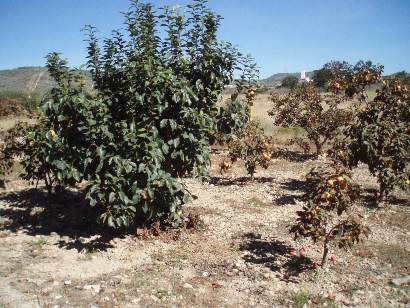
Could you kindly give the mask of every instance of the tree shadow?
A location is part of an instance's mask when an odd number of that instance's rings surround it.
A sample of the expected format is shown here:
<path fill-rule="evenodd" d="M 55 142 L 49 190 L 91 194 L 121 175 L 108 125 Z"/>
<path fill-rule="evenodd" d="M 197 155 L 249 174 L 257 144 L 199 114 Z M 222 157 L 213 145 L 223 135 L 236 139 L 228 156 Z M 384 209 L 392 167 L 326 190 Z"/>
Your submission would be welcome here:
<path fill-rule="evenodd" d="M 304 191 L 304 189 L 306 186 L 306 181 L 303 181 L 295 179 L 289 179 L 289 180 L 280 184 L 281 188 L 292 191 Z"/>
<path fill-rule="evenodd" d="M 270 183 L 276 180 L 272 177 L 254 177 L 256 178 L 252 179 L 249 177 L 243 177 L 231 178 L 215 176 L 211 176 L 209 183 L 218 186 L 228 186 L 232 185 L 243 186 L 254 183 Z"/>
<path fill-rule="evenodd" d="M 399 206 L 408 207 L 410 206 L 410 202 L 409 198 L 404 197 L 393 194 L 388 195 L 384 201 L 380 202 L 378 202 L 377 198 L 374 196 L 379 192 L 378 189 L 372 188 L 366 188 L 360 195 L 359 202 L 365 207 L 371 209 L 382 209 L 389 206 L 390 205 L 395 205 Z"/>
<path fill-rule="evenodd" d="M 388 200 L 389 204 L 397 205 L 399 206 L 410 207 L 410 199 L 408 198 L 403 198 L 399 196 L 398 196 L 393 195 L 389 196 L 387 200 Z"/>
<path fill-rule="evenodd" d="M 45 191 L 33 188 L 21 191 L 8 193 L 0 195 L 0 202 L 4 202 L 8 206 L 0 207 L 0 216 L 6 221 L 0 226 L 0 230 L 7 230 L 14 233 L 21 230 L 25 233 L 32 236 L 38 235 L 42 235 L 46 236 L 55 233 L 62 237 L 57 244 L 59 248 L 74 249 L 81 251 L 105 250 L 114 246 L 109 243 L 115 237 L 121 236 L 121 233 L 96 224 L 97 211 L 86 203 L 83 192 L 69 191 L 65 191 L 52 198 L 48 197 Z"/>
<path fill-rule="evenodd" d="M 286 191 L 295 192 L 303 192 L 306 184 L 306 182 L 304 181 L 299 180 L 295 179 L 289 179 L 288 181 L 280 183 L 280 187 L 286 190 Z M 283 194 L 275 200 L 277 204 L 283 206 L 285 205 L 296 204 L 296 201 L 301 201 L 303 198 L 303 196 L 299 194 L 294 193 L 292 194 Z"/>
<path fill-rule="evenodd" d="M 275 203 L 280 206 L 292 205 L 296 204 L 296 200 L 300 199 L 300 196 L 287 194 L 282 194 L 281 196 L 275 199 Z"/>
<path fill-rule="evenodd" d="M 243 241 L 240 246 L 240 251 L 245 251 L 248 253 L 243 258 L 245 262 L 264 266 L 268 268 L 273 272 L 275 272 L 280 279 L 287 282 L 293 282 L 298 283 L 297 279 L 300 274 L 310 269 L 312 269 L 313 263 L 310 258 L 299 256 L 293 256 L 289 253 L 295 249 L 293 247 L 280 240 L 272 239 L 274 240 L 263 239 L 261 235 L 253 233 L 248 233 L 243 236 Z"/>
<path fill-rule="evenodd" d="M 318 155 L 315 153 L 304 153 L 292 150 L 286 149 L 281 149 L 276 153 L 275 157 L 284 159 L 293 162 L 303 162 L 309 160 L 313 160 L 318 158 Z"/>

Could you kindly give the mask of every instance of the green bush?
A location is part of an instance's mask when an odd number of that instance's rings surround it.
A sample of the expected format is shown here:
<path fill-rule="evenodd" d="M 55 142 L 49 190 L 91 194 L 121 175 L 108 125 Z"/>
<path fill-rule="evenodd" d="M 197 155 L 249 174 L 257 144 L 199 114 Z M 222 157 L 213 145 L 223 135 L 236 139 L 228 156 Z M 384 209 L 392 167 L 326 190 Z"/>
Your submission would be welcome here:
<path fill-rule="evenodd" d="M 292 75 L 285 77 L 282 81 L 282 87 L 284 87 L 290 89 L 295 89 L 297 86 L 299 82 L 299 81 L 298 77 Z"/>
<path fill-rule="evenodd" d="M 42 129 L 34 128 L 35 138 L 45 149 L 44 158 L 34 162 L 27 151 L 23 153 L 23 160 L 29 166 L 50 163 L 50 173 L 52 182 L 62 186 L 87 180 L 86 196 L 91 206 L 98 207 L 99 221 L 113 227 L 126 227 L 140 220 L 150 221 L 160 219 L 167 219 L 174 224 L 181 223 L 181 205 L 190 200 L 190 195 L 178 178 L 188 175 L 206 177 L 210 156 L 209 136 L 216 128 L 217 102 L 225 86 L 234 82 L 234 73 L 239 73 L 241 79 L 236 81 L 238 92 L 254 77 L 255 67 L 248 57 L 244 57 L 231 44 L 218 41 L 216 33 L 222 18 L 206 8 L 206 1 L 198 0 L 187 6 L 189 16 L 185 17 L 176 10 L 166 7 L 157 12 L 151 4 L 133 1 L 130 11 L 124 14 L 126 33 L 114 31 L 112 37 L 104 39 L 102 46 L 96 37 L 96 30 L 90 26 L 85 27 L 88 38 L 88 66 L 94 82 L 94 90 L 90 93 L 86 90 L 84 77 L 81 71 L 70 69 L 57 53 L 48 54 L 47 64 L 50 74 L 56 81 L 56 87 L 49 92 L 44 99 Z M 35 178 L 36 174 L 26 167 L 28 178 Z"/>

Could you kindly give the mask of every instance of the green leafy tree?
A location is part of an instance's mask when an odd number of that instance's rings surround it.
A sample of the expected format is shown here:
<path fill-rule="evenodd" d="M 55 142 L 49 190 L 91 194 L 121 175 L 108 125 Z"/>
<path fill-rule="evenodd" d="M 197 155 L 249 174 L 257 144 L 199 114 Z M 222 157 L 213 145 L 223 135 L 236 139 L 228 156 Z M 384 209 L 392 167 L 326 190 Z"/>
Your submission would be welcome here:
<path fill-rule="evenodd" d="M 330 80 L 332 79 L 333 75 L 331 71 L 331 70 L 323 68 L 322 69 L 316 70 L 313 73 L 313 82 L 316 87 L 321 88 L 326 88 Z"/>
<path fill-rule="evenodd" d="M 295 89 L 299 82 L 299 79 L 295 76 L 291 75 L 286 77 L 282 80 L 282 87 L 284 87 L 290 89 Z"/>
<path fill-rule="evenodd" d="M 48 55 L 48 68 L 57 85 L 46 97 L 43 106 L 43 130 L 32 129 L 41 139 L 46 131 L 47 144 L 58 144 L 57 155 L 45 150 L 46 159 L 52 162 L 50 172 L 58 185 L 68 185 L 87 179 L 86 197 L 92 207 L 98 207 L 99 221 L 113 227 L 126 227 L 140 220 L 166 219 L 175 224 L 181 223 L 182 205 L 190 200 L 190 195 L 177 178 L 188 175 L 206 177 L 210 150 L 210 134 L 216 129 L 217 102 L 225 86 L 234 82 L 234 74 L 241 77 L 237 82 L 238 92 L 246 88 L 246 83 L 255 76 L 255 67 L 250 58 L 242 55 L 231 44 L 219 41 L 216 35 L 221 20 L 220 16 L 206 8 L 206 1 L 198 0 L 187 6 L 188 17 L 181 15 L 179 11 L 166 7 L 157 11 L 151 3 L 144 3 L 135 0 L 131 2 L 131 9 L 125 13 L 125 33 L 117 30 L 100 44 L 96 29 L 90 26 L 85 27 L 88 39 L 88 67 L 94 83 L 94 89 L 87 92 L 82 72 L 68 68 L 67 62 L 54 53 Z M 36 163 L 31 160 L 29 153 L 25 152 L 22 159 L 32 165 L 44 163 L 43 159 Z"/>

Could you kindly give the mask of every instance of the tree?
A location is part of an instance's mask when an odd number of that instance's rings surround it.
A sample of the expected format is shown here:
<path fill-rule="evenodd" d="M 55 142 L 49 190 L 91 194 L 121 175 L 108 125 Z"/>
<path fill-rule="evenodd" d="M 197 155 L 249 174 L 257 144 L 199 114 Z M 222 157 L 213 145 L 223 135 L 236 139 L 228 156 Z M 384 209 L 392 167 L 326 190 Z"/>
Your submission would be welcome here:
<path fill-rule="evenodd" d="M 187 7 L 188 16 L 184 16 L 177 10 L 166 7 L 157 12 L 152 4 L 133 0 L 129 12 L 125 13 L 125 32 L 116 31 L 101 43 L 96 36 L 97 30 L 89 25 L 85 29 L 88 39 L 88 68 L 93 78 L 94 88 L 90 93 L 85 89 L 83 78 L 79 71 L 68 68 L 67 62 L 56 53 L 48 54 L 47 61 L 49 72 L 56 82 L 56 87 L 49 92 L 43 103 L 43 116 L 40 127 L 32 127 L 22 141 L 28 146 L 38 146 L 41 155 L 34 161 L 30 151 L 23 151 L 22 158 L 28 180 L 48 180 L 48 185 L 70 185 L 87 180 L 86 197 L 90 205 L 97 208 L 99 221 L 113 227 L 127 227 L 140 220 L 149 221 L 163 219 L 178 225 L 182 218 L 182 205 L 190 200 L 190 195 L 178 178 L 187 175 L 206 177 L 210 154 L 209 137 L 216 126 L 217 102 L 225 86 L 234 82 L 234 74 L 241 77 L 236 83 L 240 92 L 244 89 L 245 83 L 255 75 L 255 65 L 235 49 L 231 44 L 219 41 L 216 34 L 221 20 L 220 16 L 206 8 L 206 0 L 196 0 Z M 47 166 L 46 173 L 37 173 L 39 166 Z"/>
<path fill-rule="evenodd" d="M 349 122 L 352 116 L 352 111 L 348 109 L 343 109 L 339 107 L 344 101 L 342 97 L 335 95 L 328 95 L 322 96 L 312 84 L 308 83 L 303 83 L 288 94 L 282 95 L 272 92 L 271 99 L 274 107 L 269 111 L 269 115 L 273 117 L 275 125 L 286 127 L 301 127 L 306 131 L 307 139 L 315 145 L 317 154 L 322 153 L 323 146 L 337 135 L 340 129 Z"/>
<path fill-rule="evenodd" d="M 243 128 L 239 130 L 228 144 L 229 156 L 230 163 L 228 160 L 224 160 L 220 165 L 221 173 L 226 171 L 239 159 L 243 161 L 249 175 L 253 179 L 256 172 L 257 165 L 267 169 L 270 161 L 275 152 L 272 138 L 265 135 L 264 131 L 258 122 L 250 121 Z"/>
<path fill-rule="evenodd" d="M 294 89 L 297 85 L 299 83 L 299 79 L 295 76 L 291 75 L 286 77 L 282 80 L 282 87 L 284 87 L 290 89 Z"/>
<path fill-rule="evenodd" d="M 307 203 L 302 210 L 297 212 L 297 216 L 296 223 L 291 226 L 290 231 L 295 236 L 295 240 L 301 237 L 307 237 L 312 239 L 314 243 L 323 242 L 323 250 L 321 266 L 325 265 L 331 244 L 335 244 L 340 248 L 350 248 L 356 243 L 360 242 L 363 238 L 368 236 L 370 230 L 362 224 L 360 216 L 354 215 L 355 211 L 354 201 L 359 195 L 360 187 L 352 181 L 350 172 L 345 167 L 336 164 L 318 167 L 313 169 L 306 175 L 307 183 L 307 188 L 303 198 Z"/>
<path fill-rule="evenodd" d="M 323 68 L 322 69 L 316 70 L 313 73 L 313 82 L 316 87 L 321 88 L 326 88 L 330 80 L 332 79 L 333 75 L 331 71 L 331 70 Z"/>
<path fill-rule="evenodd" d="M 384 68 L 382 65 L 374 64 L 370 61 L 359 60 L 354 66 L 344 61 L 344 62 L 333 61 L 325 65 L 324 68 L 329 69 L 332 73 L 332 79 L 328 86 L 329 90 L 336 94 L 343 93 L 346 97 L 346 99 L 352 99 L 355 95 L 359 97 L 361 101 L 367 101 L 368 97 L 366 90 L 368 86 L 376 84 L 381 81 L 381 74 Z"/>
<path fill-rule="evenodd" d="M 410 85 L 410 74 L 405 71 L 401 71 L 394 74 L 393 73 L 393 78 L 400 80 L 402 84 L 406 85 Z"/>
<path fill-rule="evenodd" d="M 379 188 L 378 200 L 382 201 L 395 186 L 399 186 L 410 189 L 410 88 L 402 84 L 401 80 L 394 79 L 385 82 L 382 88 L 377 90 L 377 94 L 373 101 L 366 102 L 352 122 L 344 131 L 343 138 L 336 146 L 334 155 L 351 168 L 357 166 L 361 162 L 367 165 L 371 173 L 378 178 Z"/>

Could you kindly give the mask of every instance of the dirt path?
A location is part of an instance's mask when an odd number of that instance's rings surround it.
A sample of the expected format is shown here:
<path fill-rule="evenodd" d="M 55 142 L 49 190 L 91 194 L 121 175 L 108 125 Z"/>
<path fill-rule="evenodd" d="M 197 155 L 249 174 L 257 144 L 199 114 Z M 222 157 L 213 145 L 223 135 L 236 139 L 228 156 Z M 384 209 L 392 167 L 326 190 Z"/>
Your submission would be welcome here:
<path fill-rule="evenodd" d="M 186 207 L 188 211 L 200 214 L 204 222 L 203 228 L 192 233 L 186 232 L 176 233 L 175 240 L 166 234 L 145 241 L 133 235 L 115 237 L 108 235 L 90 220 L 81 200 L 74 194 L 63 204 L 49 204 L 39 191 L 22 189 L 23 183 L 16 182 L 9 184 L 9 190 L 0 196 L 0 307 L 195 307 L 225 307 L 278 306 L 282 307 L 323 306 L 345 306 L 404 307 L 410 303 L 409 285 L 394 286 L 390 280 L 410 274 L 410 209 L 408 199 L 399 201 L 380 211 L 370 207 L 361 207 L 362 214 L 373 231 L 369 240 L 351 251 L 333 250 L 339 260 L 322 270 L 311 270 L 311 263 L 320 259 L 320 249 L 309 242 L 295 243 L 287 230 L 302 203 L 299 199 L 303 185 L 303 175 L 322 161 L 296 162 L 276 159 L 268 170 L 258 171 L 256 181 L 250 182 L 244 175 L 243 167 L 236 167 L 223 177 L 216 170 L 222 155 L 214 155 L 211 171 L 212 181 L 205 184 L 187 178 L 186 185 L 199 198 Z M 355 176 L 362 184 L 370 187 L 377 184 L 362 170 Z M 308 249 L 307 257 L 291 256 L 289 251 L 299 248 L 303 243 Z"/>

